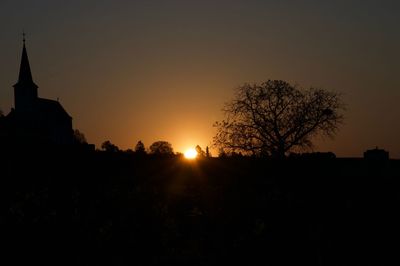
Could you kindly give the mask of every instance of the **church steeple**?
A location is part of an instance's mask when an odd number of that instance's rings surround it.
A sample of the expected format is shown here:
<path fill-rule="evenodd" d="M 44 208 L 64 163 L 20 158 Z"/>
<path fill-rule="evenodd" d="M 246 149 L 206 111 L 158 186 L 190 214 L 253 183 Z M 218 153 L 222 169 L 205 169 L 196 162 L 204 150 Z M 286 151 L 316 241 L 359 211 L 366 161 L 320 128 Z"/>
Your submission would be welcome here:
<path fill-rule="evenodd" d="M 34 85 L 36 86 L 33 81 L 28 57 L 26 48 L 25 39 L 25 34 L 23 34 L 23 45 L 21 61 L 19 75 L 18 81 L 16 85 L 19 84 Z"/>
<path fill-rule="evenodd" d="M 25 35 L 23 38 L 23 47 L 21 61 L 19 74 L 18 83 L 32 83 L 33 81 L 28 57 L 25 44 Z"/>
<path fill-rule="evenodd" d="M 28 57 L 25 42 L 25 33 L 23 33 L 23 45 L 19 75 L 17 83 L 13 86 L 14 90 L 15 110 L 24 110 L 29 109 L 33 105 L 36 100 L 38 96 L 37 89 L 38 87 L 33 81 Z"/>

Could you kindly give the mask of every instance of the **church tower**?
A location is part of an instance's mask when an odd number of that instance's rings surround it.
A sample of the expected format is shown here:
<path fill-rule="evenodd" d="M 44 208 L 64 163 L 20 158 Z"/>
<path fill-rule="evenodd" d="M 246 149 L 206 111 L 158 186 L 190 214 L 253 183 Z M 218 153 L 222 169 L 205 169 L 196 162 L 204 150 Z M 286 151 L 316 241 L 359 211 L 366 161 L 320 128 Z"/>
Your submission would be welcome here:
<path fill-rule="evenodd" d="M 29 62 L 25 44 L 25 33 L 23 39 L 23 45 L 21 61 L 19 75 L 17 83 L 13 86 L 14 88 L 14 106 L 16 112 L 24 112 L 29 111 L 33 109 L 38 97 L 38 87 L 33 81 Z"/>
<path fill-rule="evenodd" d="M 65 110 L 59 101 L 48 99 L 38 97 L 38 87 L 33 80 L 28 57 L 25 42 L 25 37 L 24 35 L 22 53 L 18 79 L 17 83 L 14 86 L 14 107 L 8 115 L 0 119 L 0 129 L 0 134 L 3 133 L 3 139 L 8 139 L 9 143 L 21 144 L 60 145 L 70 145 L 74 143 L 72 122 L 72 118 Z"/>

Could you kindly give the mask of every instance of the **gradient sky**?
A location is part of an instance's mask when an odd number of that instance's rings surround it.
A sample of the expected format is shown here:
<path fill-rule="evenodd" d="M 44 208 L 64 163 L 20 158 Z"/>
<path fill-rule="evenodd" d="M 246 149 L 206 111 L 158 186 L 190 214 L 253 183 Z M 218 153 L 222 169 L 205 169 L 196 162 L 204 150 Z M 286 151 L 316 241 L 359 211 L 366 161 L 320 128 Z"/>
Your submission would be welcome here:
<path fill-rule="evenodd" d="M 59 100 L 73 118 L 74 127 L 84 132 L 88 140 L 98 146 L 107 139 L 124 149 L 133 148 L 139 139 L 147 146 L 157 140 L 168 140 L 177 152 L 198 144 L 204 147 L 210 145 L 215 131 L 211 124 L 222 118 L 221 108 L 233 95 L 233 89 L 246 82 L 257 82 L 269 79 L 281 79 L 304 86 L 315 86 L 343 93 L 347 108 L 345 124 L 334 140 L 326 139 L 317 140 L 315 151 L 334 151 L 339 156 L 361 156 L 364 150 L 378 146 L 388 150 L 392 157 L 400 158 L 400 2 L 396 0 L 356 1 L 306 1 L 230 0 L 174 1 L 162 0 L 130 1 L 92 0 L 82 1 L 38 0 L 32 1 L 0 0 L 0 108 L 7 114 L 13 105 L 13 85 L 17 80 L 22 44 L 22 29 L 27 32 L 27 47 L 34 79 L 39 86 L 39 96 Z"/>

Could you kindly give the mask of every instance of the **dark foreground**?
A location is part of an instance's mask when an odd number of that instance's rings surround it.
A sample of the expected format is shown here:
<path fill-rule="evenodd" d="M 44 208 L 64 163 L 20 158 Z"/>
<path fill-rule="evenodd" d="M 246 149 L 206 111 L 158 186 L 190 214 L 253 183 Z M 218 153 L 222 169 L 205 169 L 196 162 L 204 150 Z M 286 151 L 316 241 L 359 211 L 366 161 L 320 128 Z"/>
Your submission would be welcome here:
<path fill-rule="evenodd" d="M 1 204 L 0 229 L 2 245 L 0 265 L 21 265 L 21 263 L 59 265 L 232 265 L 399 265 L 398 244 L 400 235 L 399 210 L 399 198 L 400 161 L 372 162 L 345 159 L 269 161 L 243 158 L 207 159 L 191 162 L 178 158 L 157 158 L 95 152 L 36 152 L 23 150 L 19 152 L 2 152 L 0 164 L 0 184 Z"/>

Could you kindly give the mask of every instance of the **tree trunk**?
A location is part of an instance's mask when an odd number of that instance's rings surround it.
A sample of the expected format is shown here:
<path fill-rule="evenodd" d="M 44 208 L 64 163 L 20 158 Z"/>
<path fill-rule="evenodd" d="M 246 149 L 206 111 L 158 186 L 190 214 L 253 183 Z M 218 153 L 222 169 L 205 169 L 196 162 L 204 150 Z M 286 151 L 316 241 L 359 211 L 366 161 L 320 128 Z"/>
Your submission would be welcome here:
<path fill-rule="evenodd" d="M 276 155 L 276 159 L 284 159 L 285 157 L 285 145 L 284 141 L 280 140 L 279 143 L 279 144 L 277 148 Z"/>

